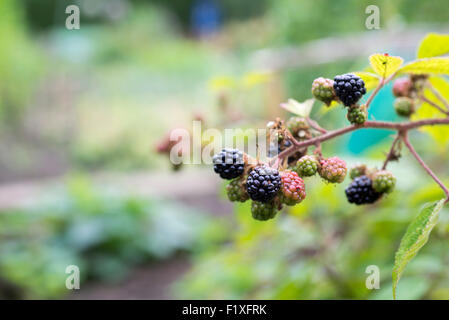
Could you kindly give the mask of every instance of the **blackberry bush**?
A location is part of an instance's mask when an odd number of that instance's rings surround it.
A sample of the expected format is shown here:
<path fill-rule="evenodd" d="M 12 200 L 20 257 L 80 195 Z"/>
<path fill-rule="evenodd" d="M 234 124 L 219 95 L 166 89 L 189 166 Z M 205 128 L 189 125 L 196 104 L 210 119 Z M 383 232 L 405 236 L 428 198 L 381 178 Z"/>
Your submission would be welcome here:
<path fill-rule="evenodd" d="M 295 115 L 285 123 L 279 117 L 274 121 L 270 121 L 268 127 L 274 134 L 266 140 L 279 142 L 278 150 L 273 150 L 271 157 L 265 161 L 258 156 L 254 163 L 245 165 L 238 161 L 244 155 L 237 150 L 225 149 L 214 157 L 214 169 L 223 179 L 234 179 L 244 176 L 245 185 L 241 182 L 241 178 L 230 182 L 227 190 L 230 201 L 244 201 L 249 198 L 253 201 L 251 209 L 252 216 L 258 220 L 272 219 L 281 208 L 280 204 L 297 205 L 305 201 L 305 181 L 301 178 L 311 176 L 318 172 L 325 182 L 338 183 L 343 182 L 347 174 L 346 162 L 335 156 L 323 157 L 322 145 L 335 138 L 363 128 L 388 130 L 396 133 L 380 170 L 369 169 L 364 165 L 359 165 L 351 169 L 350 174 L 351 181 L 344 191 L 348 202 L 358 205 L 372 204 L 381 199 L 383 195 L 393 192 L 396 184 L 396 178 L 387 169 L 389 162 L 399 160 L 402 146 L 406 147 L 425 171 L 440 187 L 445 196 L 441 200 L 428 204 L 415 220 L 411 223 L 397 252 L 393 275 L 393 293 L 405 266 L 411 258 L 405 253 L 412 249 L 416 253 L 428 237 L 439 211 L 449 200 L 449 190 L 425 162 L 414 148 L 409 138 L 409 131 L 433 125 L 433 137 L 443 137 L 447 135 L 436 126 L 449 125 L 449 102 L 445 97 L 446 79 L 439 76 L 448 74 L 449 59 L 445 57 L 430 57 L 406 63 L 399 57 L 394 57 L 385 53 L 370 55 L 370 71 L 357 72 L 360 76 L 351 73 L 335 76 L 333 80 L 318 77 L 312 84 L 312 94 L 315 99 L 309 99 L 301 103 L 291 99 L 280 106 Z M 405 74 L 407 77 L 394 81 L 393 93 L 396 97 L 393 107 L 399 115 L 408 117 L 413 114 L 417 105 L 421 108 L 433 108 L 431 112 L 420 112 L 412 121 L 406 120 L 401 122 L 379 121 L 367 121 L 367 111 L 376 95 L 391 81 L 395 80 L 398 74 Z M 330 130 L 322 127 L 311 115 L 321 113 L 312 111 L 316 99 L 328 104 L 333 101 L 340 102 L 347 107 L 347 118 L 353 125 Z M 432 35 L 423 42 L 421 52 L 441 46 L 445 38 L 440 35 Z M 360 99 L 366 94 L 368 89 L 373 90 L 363 106 L 359 106 Z M 424 94 L 433 94 L 431 102 Z M 432 114 L 433 117 L 425 118 L 424 114 Z M 231 162 L 224 162 L 227 157 Z"/>

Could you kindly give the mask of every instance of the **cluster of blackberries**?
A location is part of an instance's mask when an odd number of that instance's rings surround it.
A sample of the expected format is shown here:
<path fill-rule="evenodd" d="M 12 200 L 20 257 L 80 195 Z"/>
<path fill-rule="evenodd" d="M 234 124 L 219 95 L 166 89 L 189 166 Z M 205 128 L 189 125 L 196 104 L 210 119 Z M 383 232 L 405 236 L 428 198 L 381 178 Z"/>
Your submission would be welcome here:
<path fill-rule="evenodd" d="M 321 101 L 329 106 L 333 100 L 340 100 L 348 109 L 347 118 L 352 124 L 359 125 L 363 124 L 367 118 L 367 113 L 365 108 L 358 105 L 357 103 L 366 92 L 365 84 L 363 80 L 355 74 L 348 74 L 338 75 L 334 77 L 334 80 L 322 78 L 322 77 L 315 79 L 312 85 L 312 93 L 316 99 Z"/>
<path fill-rule="evenodd" d="M 340 183 L 344 180 L 347 171 L 345 162 L 337 157 L 333 157 L 326 159 L 320 159 L 316 156 L 312 155 L 307 155 L 303 156 L 287 169 L 281 171 L 264 164 L 253 166 L 245 163 L 247 156 L 238 150 L 234 149 L 224 149 L 213 157 L 214 169 L 221 178 L 231 180 L 226 189 L 229 200 L 240 202 L 244 202 L 250 199 L 254 202 L 251 207 L 253 217 L 258 220 L 265 220 L 273 218 L 277 212 L 284 205 L 293 206 L 302 202 L 306 196 L 305 184 L 303 178 L 312 176 L 318 173 L 325 181 L 333 183 Z"/>
<path fill-rule="evenodd" d="M 227 194 L 230 201 L 244 202 L 250 199 L 253 201 L 251 208 L 253 218 L 260 220 L 267 220 L 273 218 L 283 205 L 295 205 L 301 202 L 306 196 L 304 180 L 295 172 L 290 170 L 285 170 L 280 172 L 276 169 L 263 164 L 255 166 L 251 166 L 244 163 L 240 163 L 240 159 L 247 160 L 246 156 L 240 151 L 233 149 L 224 149 L 213 157 L 214 169 L 217 174 L 224 179 L 232 179 L 226 188 Z"/>
<path fill-rule="evenodd" d="M 345 191 L 348 202 L 356 204 L 356 205 L 371 204 L 375 202 L 381 198 L 383 194 L 392 192 L 395 186 L 396 180 L 392 173 L 386 170 L 372 171 L 368 170 L 365 165 L 359 165 L 351 169 L 350 175 L 353 180 Z"/>

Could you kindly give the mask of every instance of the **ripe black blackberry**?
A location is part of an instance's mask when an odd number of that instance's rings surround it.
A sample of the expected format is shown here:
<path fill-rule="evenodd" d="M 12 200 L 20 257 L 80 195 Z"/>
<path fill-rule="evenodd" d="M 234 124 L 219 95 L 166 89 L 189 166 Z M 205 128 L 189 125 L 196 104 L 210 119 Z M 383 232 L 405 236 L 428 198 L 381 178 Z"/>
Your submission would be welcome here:
<path fill-rule="evenodd" d="M 350 106 L 356 103 L 366 92 L 364 81 L 359 77 L 353 74 L 345 74 L 343 75 L 339 75 L 334 78 L 334 90 L 336 95 L 345 106 Z"/>
<path fill-rule="evenodd" d="M 274 198 L 279 190 L 281 185 L 281 178 L 277 170 L 264 165 L 253 168 L 248 175 L 246 183 L 247 192 L 252 200 L 260 202 L 265 203 Z"/>
<path fill-rule="evenodd" d="M 349 186 L 345 189 L 346 196 L 349 203 L 353 203 L 357 205 L 368 204 L 374 203 L 380 198 L 382 194 L 375 191 L 372 186 L 372 180 L 365 175 L 363 175 L 354 179 Z"/>
<path fill-rule="evenodd" d="M 243 153 L 237 149 L 227 149 L 225 148 L 219 153 L 213 156 L 214 170 L 217 174 L 219 174 L 222 179 L 226 179 L 228 180 L 236 178 L 240 176 L 244 171 L 244 162 Z"/>

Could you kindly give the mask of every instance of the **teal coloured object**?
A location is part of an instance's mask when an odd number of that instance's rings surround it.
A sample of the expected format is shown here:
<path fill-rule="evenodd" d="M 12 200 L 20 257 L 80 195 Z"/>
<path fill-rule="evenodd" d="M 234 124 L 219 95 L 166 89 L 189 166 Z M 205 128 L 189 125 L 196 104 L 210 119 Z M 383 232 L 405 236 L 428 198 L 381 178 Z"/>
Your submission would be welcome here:
<path fill-rule="evenodd" d="M 368 120 L 389 121 L 398 121 L 399 119 L 394 110 L 393 105 L 394 97 L 392 93 L 392 84 L 390 83 L 384 87 L 373 100 L 368 110 Z M 380 142 L 388 136 L 392 134 L 392 130 L 372 129 L 362 129 L 356 131 L 351 134 L 348 140 L 347 148 L 350 153 L 357 154 L 361 154 L 366 150 L 372 148 L 372 146 Z"/>

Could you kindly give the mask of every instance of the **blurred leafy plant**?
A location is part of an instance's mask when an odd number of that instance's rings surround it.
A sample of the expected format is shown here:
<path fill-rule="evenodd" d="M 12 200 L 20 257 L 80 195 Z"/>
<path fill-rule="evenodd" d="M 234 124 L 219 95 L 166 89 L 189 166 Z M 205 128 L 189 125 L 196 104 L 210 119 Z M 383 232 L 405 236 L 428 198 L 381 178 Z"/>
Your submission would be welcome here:
<path fill-rule="evenodd" d="M 2 258 L 0 262 L 0 277 L 6 279 L 21 289 L 26 298 L 50 298 L 59 297 L 68 292 L 65 288 L 65 268 L 69 265 L 79 265 L 83 279 L 103 281 L 120 281 L 132 267 L 148 261 L 168 258 L 177 252 L 204 249 L 215 242 L 225 239 L 224 225 L 213 222 L 202 215 L 168 201 L 139 199 L 116 194 L 98 194 L 84 176 L 74 176 L 68 181 L 67 192 L 46 200 L 41 205 L 28 209 L 0 212 L 0 254 Z"/>

